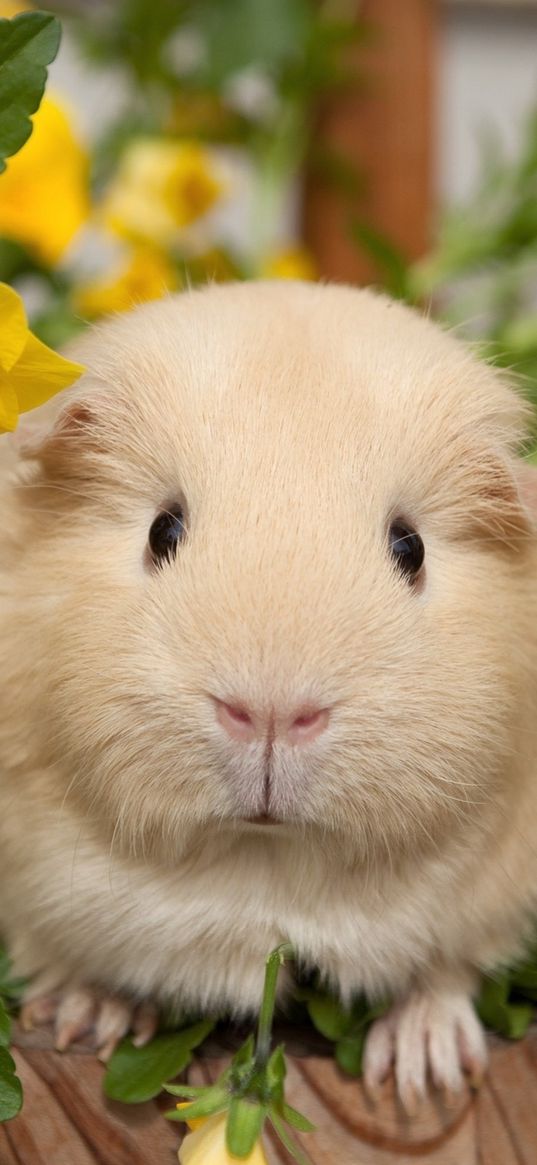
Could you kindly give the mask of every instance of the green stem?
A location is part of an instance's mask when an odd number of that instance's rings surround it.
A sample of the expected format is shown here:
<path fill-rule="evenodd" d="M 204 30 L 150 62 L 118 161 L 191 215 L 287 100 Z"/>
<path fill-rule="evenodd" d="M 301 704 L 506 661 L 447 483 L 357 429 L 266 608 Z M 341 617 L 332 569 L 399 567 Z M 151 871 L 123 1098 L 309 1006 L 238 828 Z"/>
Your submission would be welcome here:
<path fill-rule="evenodd" d="M 268 134 L 262 131 L 253 143 L 253 152 L 256 163 L 256 176 L 254 190 L 253 225 L 252 236 L 255 240 L 255 249 L 251 257 L 254 269 L 275 244 L 275 240 L 281 221 L 285 200 L 291 184 L 299 173 L 308 145 L 308 130 L 304 104 L 299 100 L 288 99 L 282 110 L 277 126 Z"/>
<path fill-rule="evenodd" d="M 265 1065 L 270 1055 L 271 1043 L 272 1025 L 276 1001 L 277 980 L 279 971 L 285 960 L 293 957 L 294 953 L 292 945 L 288 943 L 283 943 L 270 954 L 266 961 L 265 978 L 263 994 L 259 1017 L 255 1055 L 256 1067 L 259 1068 Z"/>

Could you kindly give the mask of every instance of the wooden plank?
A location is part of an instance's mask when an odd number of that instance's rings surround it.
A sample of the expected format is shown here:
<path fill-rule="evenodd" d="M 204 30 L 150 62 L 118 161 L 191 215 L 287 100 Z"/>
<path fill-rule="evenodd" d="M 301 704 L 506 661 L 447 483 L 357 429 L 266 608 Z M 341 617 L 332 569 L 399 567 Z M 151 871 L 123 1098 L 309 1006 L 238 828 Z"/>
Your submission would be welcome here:
<path fill-rule="evenodd" d="M 445 7 L 453 6 L 460 8 L 475 8 L 476 6 L 480 8 L 499 8 L 515 10 L 518 9 L 533 9 L 537 8 L 537 0 L 442 0 Z"/>
<path fill-rule="evenodd" d="M 304 207 L 305 238 L 316 257 L 322 276 L 334 279 L 362 283 L 374 280 L 377 273 L 375 265 L 365 252 L 358 252 L 349 239 L 349 219 L 358 217 L 391 239 L 409 260 L 419 258 L 429 247 L 433 205 L 434 129 L 434 82 L 438 4 L 431 0 L 366 0 L 357 6 L 357 14 L 371 24 L 372 38 L 369 47 L 357 44 L 353 51 L 356 67 L 364 78 L 364 85 L 352 92 L 332 97 L 320 108 L 316 140 L 351 160 L 364 175 L 365 189 L 349 202 L 315 171 L 306 184 Z"/>
<path fill-rule="evenodd" d="M 317 1125 L 314 1134 L 295 1134 L 314 1165 L 478 1165 L 534 1165 L 537 1160 L 537 1029 L 522 1042 L 514 1044 L 491 1040 L 491 1064 L 487 1080 L 479 1095 L 467 1091 L 448 1105 L 437 1095 L 432 1096 L 411 1120 L 401 1111 L 392 1082 L 387 1082 L 377 1105 L 366 1098 L 360 1082 L 341 1075 L 331 1058 L 318 1054 L 317 1040 L 313 1041 L 313 1054 L 288 1057 L 287 1095 L 290 1103 L 305 1113 Z M 80 1045 L 61 1055 L 53 1050 L 50 1032 L 42 1031 L 16 1034 L 16 1059 L 26 1092 L 23 1113 L 0 1129 L 0 1165 L 176 1165 L 182 1127 L 166 1122 L 161 1112 L 171 1104 L 170 1097 L 135 1107 L 106 1102 L 101 1091 L 103 1070 L 88 1046 Z M 214 1080 L 228 1061 L 214 1046 L 210 1058 L 198 1058 L 188 1074 L 194 1084 Z M 291 1158 L 272 1134 L 266 1135 L 266 1146 L 269 1165 L 291 1165 Z"/>
<path fill-rule="evenodd" d="M 0 1165 L 20 1165 L 20 1161 L 11 1145 L 9 1134 L 9 1126 L 0 1125 Z"/>

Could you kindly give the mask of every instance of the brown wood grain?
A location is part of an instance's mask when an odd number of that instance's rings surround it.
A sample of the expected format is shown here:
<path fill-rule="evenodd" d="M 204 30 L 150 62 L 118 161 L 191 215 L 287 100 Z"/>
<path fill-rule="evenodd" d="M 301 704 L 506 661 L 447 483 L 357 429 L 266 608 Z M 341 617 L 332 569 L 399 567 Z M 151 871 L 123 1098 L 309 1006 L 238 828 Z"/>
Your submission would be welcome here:
<path fill-rule="evenodd" d="M 357 18 L 366 20 L 372 30 L 369 45 L 357 44 L 353 49 L 353 60 L 362 84 L 326 100 L 319 112 L 316 141 L 327 149 L 334 150 L 354 164 L 362 176 L 364 185 L 349 201 L 313 167 L 306 185 L 304 219 L 306 240 L 316 255 L 321 275 L 338 280 L 362 283 L 377 279 L 378 271 L 370 257 L 351 243 L 347 226 L 351 217 L 359 218 L 374 227 L 399 247 L 408 260 L 420 257 L 429 246 L 433 212 L 434 126 L 435 93 L 434 86 L 438 6 L 435 0 L 364 0 L 356 5 Z"/>
<path fill-rule="evenodd" d="M 315 1133 L 295 1135 L 315 1165 L 537 1165 L 537 1028 L 520 1044 L 491 1040 L 491 1062 L 487 1079 L 478 1095 L 469 1091 L 448 1101 L 437 1095 L 431 1097 L 413 1119 L 406 1117 L 398 1103 L 390 1081 L 375 1106 L 366 1098 L 360 1083 L 342 1075 L 330 1058 L 317 1054 L 288 1057 L 287 1098 L 316 1124 Z M 49 1032 L 16 1033 L 14 1053 L 25 1090 L 23 1113 L 0 1129 L 0 1165 L 174 1165 L 181 1136 L 180 1126 L 169 1124 L 161 1114 L 171 1099 L 131 1107 L 105 1101 L 101 1090 L 103 1069 L 87 1046 L 79 1045 L 63 1055 L 54 1051 Z M 214 1055 L 209 1059 L 196 1059 L 189 1077 L 196 1084 L 214 1079 L 227 1061 Z M 270 1165 L 291 1165 L 291 1158 L 272 1135 L 266 1136 L 266 1150 Z"/>

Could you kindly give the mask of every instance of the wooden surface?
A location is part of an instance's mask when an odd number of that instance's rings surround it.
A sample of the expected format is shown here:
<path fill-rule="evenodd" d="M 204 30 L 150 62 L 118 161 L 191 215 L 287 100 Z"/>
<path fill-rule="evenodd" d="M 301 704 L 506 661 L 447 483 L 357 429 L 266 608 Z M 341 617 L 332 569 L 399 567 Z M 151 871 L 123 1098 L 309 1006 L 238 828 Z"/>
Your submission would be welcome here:
<path fill-rule="evenodd" d="M 365 1099 L 360 1084 L 340 1074 L 330 1059 L 317 1055 L 289 1058 L 288 1100 L 316 1122 L 316 1133 L 298 1136 L 315 1165 L 503 1165 L 537 1165 L 537 1030 L 521 1043 L 511 1044 L 496 1041 L 492 1044 L 490 1073 L 478 1096 L 469 1092 L 447 1107 L 438 1097 L 428 1102 L 412 1121 L 403 1116 L 395 1100 L 392 1086 L 387 1083 L 381 1103 L 375 1108 Z M 88 1048 L 78 1047 L 61 1055 L 51 1050 L 50 1036 L 45 1032 L 17 1035 L 15 1055 L 26 1095 L 22 1114 L 0 1128 L 0 1165 L 174 1165 L 180 1138 L 180 1126 L 168 1124 L 161 1112 L 170 1106 L 170 1098 L 133 1107 L 104 1101 L 101 1090 L 102 1068 Z M 224 1061 L 198 1059 L 189 1074 L 195 1084 L 215 1077 Z M 288 1155 L 271 1141 L 266 1144 L 270 1165 L 291 1165 Z"/>
<path fill-rule="evenodd" d="M 320 109 L 315 141 L 328 150 L 334 150 L 354 164 L 363 178 L 363 187 L 353 198 L 346 198 L 314 168 L 307 183 L 304 210 L 305 235 L 324 277 L 359 283 L 369 282 L 377 276 L 374 264 L 365 252 L 359 252 L 349 239 L 348 222 L 354 217 L 377 229 L 400 248 L 407 259 L 419 258 L 429 247 L 432 227 L 435 138 L 435 66 L 438 14 L 438 0 L 356 0 L 357 17 L 366 21 L 372 30 L 368 45 L 358 43 L 353 49 L 353 58 L 361 85 L 330 97 Z"/>

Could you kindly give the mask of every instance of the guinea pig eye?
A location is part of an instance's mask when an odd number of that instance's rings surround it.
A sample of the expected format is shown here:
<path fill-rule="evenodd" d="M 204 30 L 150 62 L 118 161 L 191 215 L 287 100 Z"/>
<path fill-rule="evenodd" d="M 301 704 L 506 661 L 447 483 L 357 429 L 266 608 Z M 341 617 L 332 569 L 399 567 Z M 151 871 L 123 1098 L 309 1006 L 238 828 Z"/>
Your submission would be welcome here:
<path fill-rule="evenodd" d="M 169 561 L 174 558 L 179 544 L 183 541 L 186 534 L 186 528 L 183 510 L 180 506 L 175 506 L 167 510 L 161 512 L 151 525 L 149 533 L 149 545 L 152 557 L 155 562 Z"/>
<path fill-rule="evenodd" d="M 389 536 L 389 544 L 392 557 L 401 573 L 410 581 L 414 580 L 422 567 L 424 559 L 424 544 L 419 534 L 409 529 L 398 521 L 390 525 Z"/>

